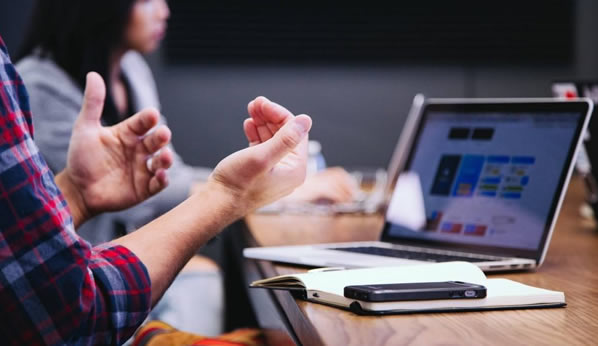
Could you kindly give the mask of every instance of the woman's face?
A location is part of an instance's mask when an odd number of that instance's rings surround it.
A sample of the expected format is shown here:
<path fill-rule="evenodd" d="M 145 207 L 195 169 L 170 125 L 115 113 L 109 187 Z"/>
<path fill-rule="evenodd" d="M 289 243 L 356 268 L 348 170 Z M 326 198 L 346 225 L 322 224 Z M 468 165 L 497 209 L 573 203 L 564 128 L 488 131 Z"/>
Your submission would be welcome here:
<path fill-rule="evenodd" d="M 149 53 L 156 49 L 166 33 L 167 21 L 170 15 L 169 7 L 166 0 L 136 0 L 132 8 L 129 22 L 126 30 L 125 39 L 125 44 L 126 48 L 136 50 L 142 53 Z"/>

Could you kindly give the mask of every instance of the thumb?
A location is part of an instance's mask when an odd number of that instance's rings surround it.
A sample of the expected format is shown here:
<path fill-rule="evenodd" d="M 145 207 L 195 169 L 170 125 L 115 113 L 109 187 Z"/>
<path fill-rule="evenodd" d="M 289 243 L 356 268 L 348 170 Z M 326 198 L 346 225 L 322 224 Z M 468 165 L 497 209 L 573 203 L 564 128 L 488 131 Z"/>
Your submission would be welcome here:
<path fill-rule="evenodd" d="M 261 144 L 262 155 L 273 165 L 277 163 L 287 154 L 296 148 L 306 136 L 310 129 L 312 124 L 312 121 L 310 117 L 306 115 L 299 115 L 286 123 L 283 127 L 279 129 L 271 139 Z"/>
<path fill-rule="evenodd" d="M 89 72 L 86 77 L 86 85 L 85 87 L 83 103 L 79 117 L 82 121 L 89 122 L 99 122 L 103 109 L 106 92 L 106 88 L 102 78 L 97 72 Z"/>

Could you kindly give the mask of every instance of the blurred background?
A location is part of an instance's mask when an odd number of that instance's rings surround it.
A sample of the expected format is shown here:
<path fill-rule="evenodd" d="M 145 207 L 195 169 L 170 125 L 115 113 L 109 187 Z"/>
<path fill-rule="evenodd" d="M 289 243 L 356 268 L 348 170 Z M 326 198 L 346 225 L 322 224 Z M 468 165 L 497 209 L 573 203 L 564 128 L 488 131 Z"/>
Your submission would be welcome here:
<path fill-rule="evenodd" d="M 456 1 L 381 2 L 302 1 L 297 3 L 274 1 L 214 1 L 174 0 L 169 2 L 172 12 L 167 36 L 161 48 L 148 58 L 158 84 L 163 112 L 168 118 L 177 152 L 190 164 L 212 166 L 229 153 L 247 145 L 241 128 L 248 101 L 261 94 L 286 106 L 293 112 L 310 114 L 315 119 L 311 137 L 321 142 L 328 165 L 341 165 L 351 169 L 367 167 L 386 167 L 415 93 L 433 97 L 518 97 L 551 96 L 551 83 L 556 80 L 598 79 L 598 0 Z M 19 46 L 33 0 L 2 1 L 0 7 L 0 32 L 13 56 Z"/>

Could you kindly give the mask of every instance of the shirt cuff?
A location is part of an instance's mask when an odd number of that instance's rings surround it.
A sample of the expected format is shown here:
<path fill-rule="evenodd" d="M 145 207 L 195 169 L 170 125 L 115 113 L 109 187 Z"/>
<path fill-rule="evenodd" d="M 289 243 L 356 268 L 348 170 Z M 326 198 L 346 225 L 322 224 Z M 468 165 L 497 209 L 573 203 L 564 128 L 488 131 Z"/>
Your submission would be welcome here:
<path fill-rule="evenodd" d="M 104 302 L 97 302 L 96 306 L 101 306 L 105 309 L 96 309 L 97 331 L 105 330 L 110 332 L 115 339 L 110 338 L 115 342 L 121 343 L 127 340 L 146 318 L 151 308 L 151 283 L 148 271 L 145 266 L 135 254 L 123 246 L 107 244 L 93 248 L 89 264 L 89 269 L 92 273 L 98 290 L 96 297 Z"/>

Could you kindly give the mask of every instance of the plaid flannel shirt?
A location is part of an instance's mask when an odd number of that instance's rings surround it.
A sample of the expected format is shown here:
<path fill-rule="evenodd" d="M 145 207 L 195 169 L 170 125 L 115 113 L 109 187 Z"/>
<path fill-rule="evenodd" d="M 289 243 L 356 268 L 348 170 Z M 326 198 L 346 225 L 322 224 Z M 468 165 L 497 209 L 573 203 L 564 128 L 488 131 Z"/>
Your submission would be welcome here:
<path fill-rule="evenodd" d="M 71 215 L 67 203 L 54 181 L 54 177 L 33 142 L 33 130 L 26 89 L 10 61 L 6 47 L 0 36 L 0 344 L 24 345 L 39 344 L 119 344 L 124 342 L 144 320 L 150 308 L 150 280 L 145 267 L 133 253 L 121 246 L 92 247 L 75 233 Z"/>

